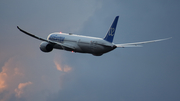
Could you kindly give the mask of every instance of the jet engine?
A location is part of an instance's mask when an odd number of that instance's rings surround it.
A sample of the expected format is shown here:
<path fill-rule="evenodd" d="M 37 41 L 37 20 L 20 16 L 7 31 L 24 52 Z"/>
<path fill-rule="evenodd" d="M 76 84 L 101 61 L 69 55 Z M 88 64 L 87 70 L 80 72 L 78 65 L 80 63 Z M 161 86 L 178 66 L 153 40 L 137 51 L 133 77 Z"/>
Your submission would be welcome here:
<path fill-rule="evenodd" d="M 53 50 L 53 46 L 47 42 L 42 42 L 40 45 L 40 50 L 44 52 L 51 52 Z"/>

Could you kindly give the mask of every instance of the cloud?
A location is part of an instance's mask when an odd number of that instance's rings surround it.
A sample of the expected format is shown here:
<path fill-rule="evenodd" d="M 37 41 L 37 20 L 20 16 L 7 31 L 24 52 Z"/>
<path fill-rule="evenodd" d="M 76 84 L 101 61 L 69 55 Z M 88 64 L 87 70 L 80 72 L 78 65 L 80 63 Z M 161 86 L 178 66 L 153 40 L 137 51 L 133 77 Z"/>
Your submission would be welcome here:
<path fill-rule="evenodd" d="M 72 70 L 72 68 L 67 65 L 65 65 L 64 70 L 64 72 L 68 72 Z"/>
<path fill-rule="evenodd" d="M 12 87 L 11 85 L 12 81 L 15 85 L 18 85 L 18 83 L 21 78 L 22 76 L 23 78 L 23 69 L 20 67 L 23 67 L 22 64 L 15 60 L 17 59 L 13 57 L 14 58 L 11 58 L 6 62 L 2 68 L 2 71 L 0 73 L 0 92 L 4 91 L 4 90 Z"/>
<path fill-rule="evenodd" d="M 57 61 L 54 61 L 54 62 L 56 66 L 57 70 L 62 71 L 63 71 L 61 66 L 59 65 Z"/>
<path fill-rule="evenodd" d="M 22 99 L 20 98 L 26 99 L 39 100 L 45 100 L 47 96 L 52 93 L 57 93 L 65 85 L 66 81 L 71 80 L 69 79 L 70 77 L 69 76 L 73 68 L 65 64 L 61 64 L 61 62 L 57 60 L 60 60 L 58 59 L 54 59 L 54 64 L 45 64 L 46 66 L 43 64 L 37 63 L 36 61 L 32 61 L 35 59 L 28 58 L 29 62 L 30 60 L 32 64 L 31 65 L 32 67 L 26 63 L 27 64 L 23 63 L 26 62 L 19 56 L 15 56 L 17 57 L 12 57 L 7 61 L 6 61 L 2 67 L 2 71 L 0 73 L 0 92 L 1 96 L 2 94 L 5 96 L 0 97 L 0 100 L 8 100 L 14 96 L 17 99 Z M 37 96 L 38 94 L 38 98 Z"/>
<path fill-rule="evenodd" d="M 0 92 L 1 92 L 6 88 L 5 81 L 1 78 L 7 75 L 5 74 L 7 73 L 1 73 L 0 76 Z"/>
<path fill-rule="evenodd" d="M 24 90 L 23 89 L 27 86 L 32 84 L 32 82 L 28 81 L 30 82 L 22 83 L 19 84 L 17 89 L 15 89 L 16 95 L 17 97 L 21 97 L 21 96 L 24 92 Z"/>
<path fill-rule="evenodd" d="M 72 68 L 67 65 L 63 66 L 60 65 L 57 60 L 54 60 L 55 65 L 57 70 L 64 72 L 68 72 L 72 70 Z"/>
<path fill-rule="evenodd" d="M 10 98 L 11 95 L 14 94 L 14 90 L 17 86 L 18 87 L 19 82 L 22 82 L 24 77 L 24 76 L 23 72 L 24 74 L 23 64 L 16 60 L 19 60 L 15 57 L 10 58 L 7 62 L 6 62 L 2 68 L 2 71 L 0 73 L 0 94 L 4 94 L 2 93 L 6 92 L 5 96 L 1 97 L 3 98 L 1 99 L 0 100 L 8 100 L 6 99 Z"/>

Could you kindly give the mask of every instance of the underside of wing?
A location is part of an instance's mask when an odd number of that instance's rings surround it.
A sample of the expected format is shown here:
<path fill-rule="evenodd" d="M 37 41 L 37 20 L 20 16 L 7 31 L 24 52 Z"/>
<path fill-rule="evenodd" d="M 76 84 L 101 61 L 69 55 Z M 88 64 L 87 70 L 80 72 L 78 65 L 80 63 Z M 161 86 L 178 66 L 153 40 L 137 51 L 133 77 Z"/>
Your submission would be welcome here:
<path fill-rule="evenodd" d="M 62 47 L 62 49 L 73 49 L 74 51 L 74 48 L 72 46 L 59 43 L 55 42 L 45 39 L 39 37 L 30 33 L 23 30 L 17 26 L 17 27 L 21 32 L 25 33 L 25 34 L 37 39 L 42 41 L 49 42 L 47 43 L 54 45 L 52 46 L 58 45 Z"/>
<path fill-rule="evenodd" d="M 142 44 L 149 43 L 161 41 L 170 39 L 171 38 L 173 37 L 170 37 L 170 38 L 161 39 L 148 41 L 138 42 L 130 43 L 118 44 L 114 44 L 118 47 L 123 47 L 121 48 L 128 47 L 142 47 L 141 43 Z"/>
<path fill-rule="evenodd" d="M 17 26 L 17 27 L 21 32 L 25 33 L 25 34 L 35 38 L 39 40 L 49 42 L 48 40 L 38 37 L 30 33 L 23 30 Z"/>

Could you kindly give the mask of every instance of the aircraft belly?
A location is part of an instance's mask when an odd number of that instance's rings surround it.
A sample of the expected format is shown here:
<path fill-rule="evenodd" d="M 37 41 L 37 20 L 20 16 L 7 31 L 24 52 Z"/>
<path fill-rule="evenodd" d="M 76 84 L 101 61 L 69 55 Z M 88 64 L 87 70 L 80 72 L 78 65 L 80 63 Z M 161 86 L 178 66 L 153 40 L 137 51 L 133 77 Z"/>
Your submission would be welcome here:
<path fill-rule="evenodd" d="M 61 45 L 56 44 L 56 45 L 53 46 L 53 48 L 58 49 L 63 49 Z"/>
<path fill-rule="evenodd" d="M 92 48 L 92 53 L 103 53 L 104 49 L 104 47 L 99 45 L 93 45 Z"/>
<path fill-rule="evenodd" d="M 91 47 L 89 43 L 85 43 L 79 42 L 78 45 L 80 47 L 81 51 L 79 52 L 86 53 L 91 53 L 92 51 Z"/>

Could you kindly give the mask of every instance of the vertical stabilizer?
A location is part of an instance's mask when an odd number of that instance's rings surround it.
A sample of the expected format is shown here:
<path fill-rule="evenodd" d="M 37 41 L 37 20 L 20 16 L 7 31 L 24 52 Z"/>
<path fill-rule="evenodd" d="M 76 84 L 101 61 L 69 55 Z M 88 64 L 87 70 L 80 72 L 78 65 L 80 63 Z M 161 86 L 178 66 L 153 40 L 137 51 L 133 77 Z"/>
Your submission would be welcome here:
<path fill-rule="evenodd" d="M 113 40 L 115 33 L 116 28 L 119 16 L 116 16 L 116 17 L 113 22 L 109 30 L 104 39 L 105 40 L 112 43 L 113 41 Z"/>

